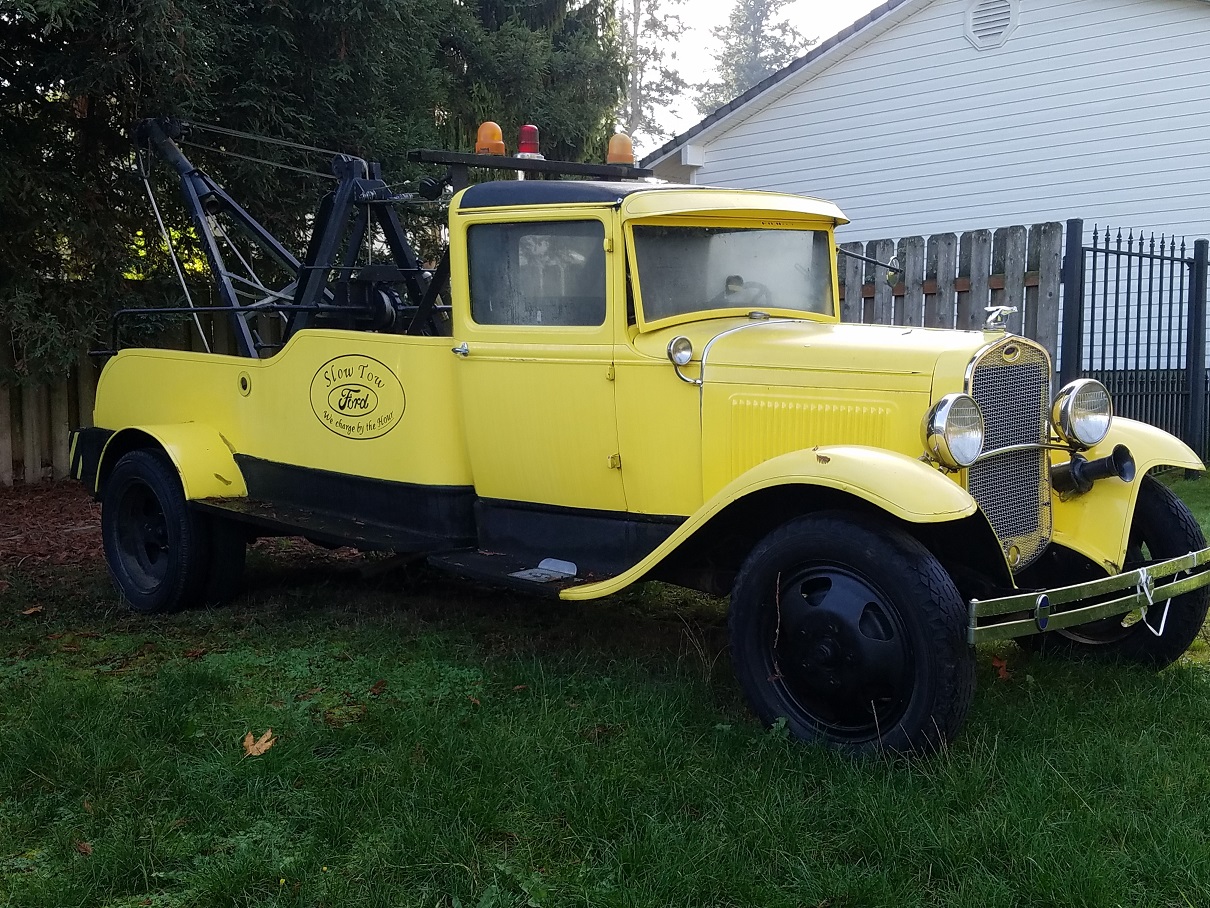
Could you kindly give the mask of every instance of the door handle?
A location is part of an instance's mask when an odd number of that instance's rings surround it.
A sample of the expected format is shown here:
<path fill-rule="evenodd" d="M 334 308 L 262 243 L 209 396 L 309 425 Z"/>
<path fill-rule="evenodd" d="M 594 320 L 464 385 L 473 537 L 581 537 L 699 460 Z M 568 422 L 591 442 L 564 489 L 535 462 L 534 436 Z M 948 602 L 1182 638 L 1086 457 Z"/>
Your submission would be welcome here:
<path fill-rule="evenodd" d="M 462 357 L 468 357 L 470 352 L 467 344 L 465 341 L 460 344 L 452 348 L 450 352 Z"/>

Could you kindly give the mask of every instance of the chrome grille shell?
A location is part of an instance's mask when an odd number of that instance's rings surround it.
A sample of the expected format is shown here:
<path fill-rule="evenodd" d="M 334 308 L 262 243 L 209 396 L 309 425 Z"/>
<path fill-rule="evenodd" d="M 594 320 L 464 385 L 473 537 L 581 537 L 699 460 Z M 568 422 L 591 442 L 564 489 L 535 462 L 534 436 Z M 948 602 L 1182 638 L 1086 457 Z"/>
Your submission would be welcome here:
<path fill-rule="evenodd" d="M 1034 561 L 1048 545 L 1052 531 L 1051 492 L 1048 456 L 1045 447 L 1049 440 L 1051 362 L 1045 349 L 1021 337 L 1008 337 L 984 348 L 973 358 L 967 372 L 966 389 L 983 411 L 985 432 L 984 452 L 1020 445 L 1038 445 L 1037 449 L 1017 450 L 987 457 L 967 469 L 967 488 L 988 519 L 1000 541 L 1011 568 L 1016 572 Z"/>

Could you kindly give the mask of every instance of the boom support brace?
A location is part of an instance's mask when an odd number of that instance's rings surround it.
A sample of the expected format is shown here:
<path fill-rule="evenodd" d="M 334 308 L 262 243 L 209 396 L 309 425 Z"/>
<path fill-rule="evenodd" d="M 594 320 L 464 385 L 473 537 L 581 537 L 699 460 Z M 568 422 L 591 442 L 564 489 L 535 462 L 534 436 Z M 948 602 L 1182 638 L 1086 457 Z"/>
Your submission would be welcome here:
<path fill-rule="evenodd" d="M 380 166 L 350 155 L 337 155 L 331 162 L 338 186 L 322 199 L 305 256 L 301 262 L 209 176 L 187 159 L 175 141 L 182 136 L 182 125 L 172 120 L 145 120 L 135 133 L 139 146 L 152 149 L 179 174 L 181 191 L 232 325 L 240 355 L 257 358 L 273 353 L 280 345 L 263 341 L 257 329 L 256 317 L 269 313 L 280 314 L 284 320 L 283 343 L 295 332 L 313 324 L 317 315 L 338 326 L 422 333 L 441 289 L 421 266 L 392 205 L 399 200 L 382 180 Z M 286 287 L 274 291 L 260 284 L 247 261 L 232 245 L 219 216 L 234 226 L 268 258 L 295 277 Z M 372 224 L 380 229 L 394 260 L 391 264 L 358 266 L 357 258 Z M 223 256 L 224 243 L 241 261 L 253 279 L 232 270 Z M 403 287 L 406 302 L 394 288 Z"/>

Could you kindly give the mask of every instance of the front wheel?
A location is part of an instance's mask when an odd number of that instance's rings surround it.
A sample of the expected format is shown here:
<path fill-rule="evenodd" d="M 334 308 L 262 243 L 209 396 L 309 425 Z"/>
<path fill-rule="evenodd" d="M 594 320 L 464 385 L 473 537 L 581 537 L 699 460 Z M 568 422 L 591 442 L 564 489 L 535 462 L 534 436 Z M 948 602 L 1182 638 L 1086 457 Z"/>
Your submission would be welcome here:
<path fill-rule="evenodd" d="M 929 753 L 949 742 L 961 726 L 973 697 L 975 678 L 974 650 L 966 641 L 966 609 L 950 577 L 927 549 L 912 537 L 890 524 L 856 515 L 826 513 L 795 519 L 771 533 L 751 552 L 735 581 L 729 618 L 732 657 L 738 679 L 752 710 L 768 726 L 782 719 L 793 736 L 853 753 L 884 751 Z"/>
<path fill-rule="evenodd" d="M 1023 647 L 1064 655 L 1078 655 L 1134 662 L 1159 670 L 1177 660 L 1194 641 L 1204 625 L 1210 600 L 1210 588 L 1203 587 L 1166 602 L 1157 602 L 1144 614 L 1138 611 L 1021 639 Z M 1151 476 L 1144 476 L 1132 520 L 1123 572 L 1131 572 L 1148 563 L 1173 558 L 1206 547 L 1206 540 L 1197 522 L 1185 504 L 1167 487 Z"/>

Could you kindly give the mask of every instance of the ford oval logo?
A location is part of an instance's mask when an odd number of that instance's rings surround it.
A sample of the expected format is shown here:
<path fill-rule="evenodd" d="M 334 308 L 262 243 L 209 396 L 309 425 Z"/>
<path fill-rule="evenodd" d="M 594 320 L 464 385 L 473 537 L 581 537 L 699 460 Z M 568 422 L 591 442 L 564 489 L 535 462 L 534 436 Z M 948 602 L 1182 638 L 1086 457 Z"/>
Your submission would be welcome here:
<path fill-rule="evenodd" d="M 373 413 L 378 407 L 378 397 L 372 388 L 364 385 L 351 383 L 335 386 L 328 394 L 328 406 L 339 413 L 367 416 Z"/>

